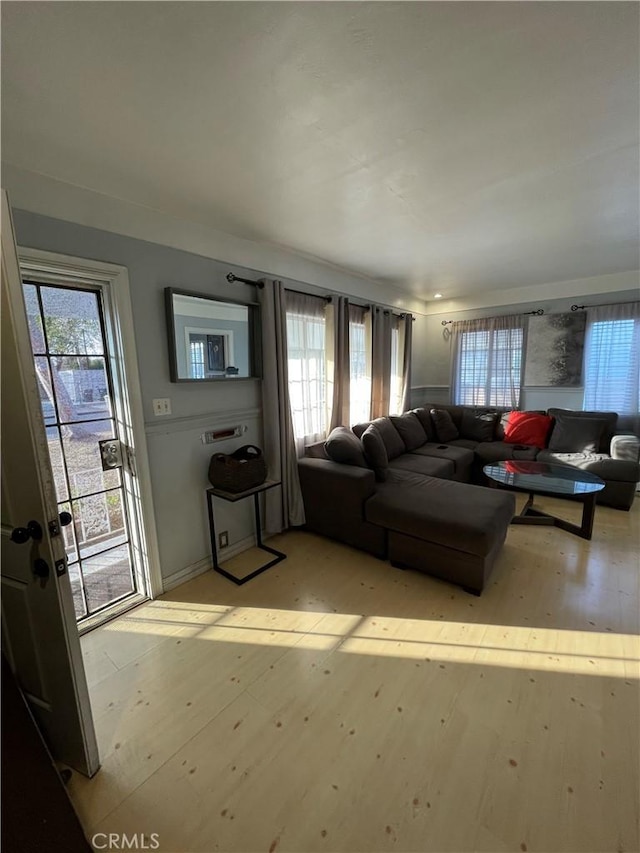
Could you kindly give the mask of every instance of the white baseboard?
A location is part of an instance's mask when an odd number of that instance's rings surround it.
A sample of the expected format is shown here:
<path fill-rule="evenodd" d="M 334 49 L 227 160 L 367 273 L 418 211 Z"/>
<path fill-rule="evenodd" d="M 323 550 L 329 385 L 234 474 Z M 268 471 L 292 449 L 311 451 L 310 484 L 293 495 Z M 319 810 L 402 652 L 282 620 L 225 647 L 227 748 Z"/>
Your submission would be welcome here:
<path fill-rule="evenodd" d="M 167 592 L 184 583 L 212 569 L 212 557 L 208 556 L 176 572 L 175 572 L 163 579 L 163 591 Z M 218 554 L 219 563 L 225 561 L 255 546 L 255 538 L 253 535 L 244 538 L 224 549 L 219 549 Z M 267 535 L 263 533 L 263 542 Z"/>

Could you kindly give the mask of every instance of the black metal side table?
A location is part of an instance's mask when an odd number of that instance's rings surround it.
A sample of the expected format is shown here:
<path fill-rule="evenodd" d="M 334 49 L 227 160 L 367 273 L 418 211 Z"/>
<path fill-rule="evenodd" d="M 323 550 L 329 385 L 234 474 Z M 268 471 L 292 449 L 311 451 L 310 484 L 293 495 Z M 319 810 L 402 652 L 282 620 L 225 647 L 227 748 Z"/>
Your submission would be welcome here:
<path fill-rule="evenodd" d="M 238 585 L 242 585 L 286 558 L 285 554 L 262 543 L 261 530 L 261 520 L 259 494 L 280 485 L 280 481 L 268 480 L 258 486 L 241 492 L 230 492 L 214 487 L 207 489 L 207 502 L 213 563 L 214 570 Z M 242 578 L 237 578 L 219 565 L 217 547 L 213 503 L 213 498 L 217 497 L 230 502 L 235 502 L 251 496 L 254 498 L 256 547 L 274 556 L 269 562 Z"/>

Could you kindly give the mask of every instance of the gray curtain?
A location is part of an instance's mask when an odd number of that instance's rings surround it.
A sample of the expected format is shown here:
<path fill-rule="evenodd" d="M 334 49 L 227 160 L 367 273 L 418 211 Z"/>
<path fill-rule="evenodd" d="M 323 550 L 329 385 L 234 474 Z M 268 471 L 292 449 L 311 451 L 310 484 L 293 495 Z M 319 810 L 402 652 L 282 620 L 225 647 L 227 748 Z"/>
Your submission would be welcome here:
<path fill-rule="evenodd" d="M 266 491 L 264 519 L 265 529 L 268 533 L 277 533 L 290 526 L 302 525 L 305 521 L 304 508 L 299 480 L 288 387 L 286 315 L 285 304 L 285 293 L 282 282 L 265 280 L 264 287 L 258 290 L 258 298 L 261 308 L 262 352 L 262 398 L 264 449 L 269 479 L 281 480 L 283 486 Z"/>
<path fill-rule="evenodd" d="M 523 382 L 527 318 L 522 315 L 506 315 L 494 317 L 454 322 L 451 326 L 451 403 L 463 405 L 519 407 Z"/>
<path fill-rule="evenodd" d="M 350 360 L 349 329 L 350 307 L 347 297 L 338 296 L 333 298 L 333 367 L 333 394 L 330 430 L 341 425 L 350 426 Z M 327 351 L 332 352 L 329 346 Z"/>
<path fill-rule="evenodd" d="M 403 332 L 402 349 L 402 403 L 401 412 L 408 411 L 411 407 L 411 374 L 412 342 L 413 316 L 407 312 L 401 320 L 401 332 Z"/>
<path fill-rule="evenodd" d="M 376 306 L 371 306 L 372 340 L 372 370 L 371 393 L 371 405 L 370 418 L 374 418 L 389 415 L 391 370 L 391 344 L 392 316 L 390 311 Z"/>

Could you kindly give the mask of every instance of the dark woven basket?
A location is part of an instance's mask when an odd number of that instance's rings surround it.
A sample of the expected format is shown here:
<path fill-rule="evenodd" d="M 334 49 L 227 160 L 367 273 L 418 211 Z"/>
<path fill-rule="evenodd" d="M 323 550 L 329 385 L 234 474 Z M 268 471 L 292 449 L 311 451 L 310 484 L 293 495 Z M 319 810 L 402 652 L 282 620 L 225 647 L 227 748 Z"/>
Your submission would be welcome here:
<path fill-rule="evenodd" d="M 208 474 L 210 483 L 216 488 L 231 492 L 241 492 L 262 484 L 267 476 L 266 464 L 261 450 L 253 445 L 245 445 L 231 454 L 216 453 L 211 457 Z"/>

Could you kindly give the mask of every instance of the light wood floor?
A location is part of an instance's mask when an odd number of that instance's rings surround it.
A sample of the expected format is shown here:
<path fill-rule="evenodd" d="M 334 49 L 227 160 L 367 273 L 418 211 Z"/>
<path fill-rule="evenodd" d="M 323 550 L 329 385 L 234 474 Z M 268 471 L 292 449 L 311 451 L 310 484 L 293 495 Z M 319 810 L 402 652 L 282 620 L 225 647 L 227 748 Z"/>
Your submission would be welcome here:
<path fill-rule="evenodd" d="M 73 775 L 70 791 L 87 832 L 158 833 L 161 851 L 264 851 L 268 853 L 407 851 L 589 851 L 638 852 L 639 685 L 638 602 L 639 501 L 630 514 L 599 506 L 591 543 L 554 528 L 513 526 L 488 589 L 478 598 L 416 572 L 402 572 L 381 561 L 315 535 L 293 531 L 274 540 L 289 559 L 240 588 L 210 572 L 82 638 L 103 768 L 92 781 Z M 544 507 L 577 521 L 578 506 L 547 498 Z"/>

